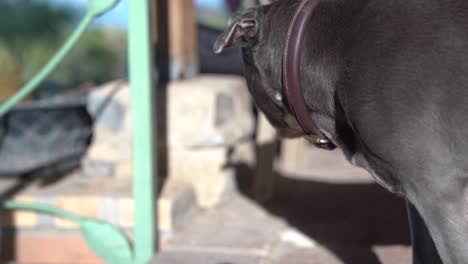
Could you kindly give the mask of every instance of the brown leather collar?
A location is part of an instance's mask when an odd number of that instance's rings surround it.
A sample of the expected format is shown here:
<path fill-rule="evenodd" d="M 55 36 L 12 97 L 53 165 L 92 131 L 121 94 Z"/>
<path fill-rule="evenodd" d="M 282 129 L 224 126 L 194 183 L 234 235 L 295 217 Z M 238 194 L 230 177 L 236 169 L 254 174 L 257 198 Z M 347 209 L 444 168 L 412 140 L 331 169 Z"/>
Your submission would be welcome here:
<path fill-rule="evenodd" d="M 293 17 L 288 30 L 283 57 L 283 88 L 286 99 L 290 109 L 306 135 L 306 138 L 317 146 L 324 149 L 335 149 L 334 145 L 320 130 L 310 115 L 309 110 L 305 101 L 301 85 L 300 70 L 301 53 L 302 45 L 307 25 L 316 7 L 320 0 L 302 0 Z"/>

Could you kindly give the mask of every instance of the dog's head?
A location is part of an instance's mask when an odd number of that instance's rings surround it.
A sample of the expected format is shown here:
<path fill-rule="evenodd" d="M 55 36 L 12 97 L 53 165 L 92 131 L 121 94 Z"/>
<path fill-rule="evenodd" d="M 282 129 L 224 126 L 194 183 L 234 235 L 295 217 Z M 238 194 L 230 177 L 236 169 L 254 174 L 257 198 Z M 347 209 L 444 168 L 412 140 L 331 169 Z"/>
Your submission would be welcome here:
<path fill-rule="evenodd" d="M 219 36 L 214 45 L 214 52 L 218 54 L 231 45 L 239 45 L 242 49 L 244 65 L 244 74 L 250 91 L 258 108 L 264 113 L 270 122 L 278 131 L 280 135 L 287 137 L 296 137 L 303 134 L 302 130 L 296 120 L 290 113 L 289 108 L 282 92 L 281 66 L 284 41 L 286 34 L 288 21 L 287 17 L 274 18 L 285 21 L 272 21 L 273 17 L 269 13 L 271 6 L 259 6 L 235 14 L 231 16 L 227 29 Z"/>

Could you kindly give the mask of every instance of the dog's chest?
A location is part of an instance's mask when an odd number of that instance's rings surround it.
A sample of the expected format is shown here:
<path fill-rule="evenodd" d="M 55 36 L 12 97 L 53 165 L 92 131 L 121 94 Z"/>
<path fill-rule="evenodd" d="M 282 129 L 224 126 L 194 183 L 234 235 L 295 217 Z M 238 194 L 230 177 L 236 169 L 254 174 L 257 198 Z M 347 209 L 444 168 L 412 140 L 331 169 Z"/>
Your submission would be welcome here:
<path fill-rule="evenodd" d="M 359 152 L 352 154 L 349 160 L 352 164 L 356 166 L 364 169 L 370 173 L 379 185 L 380 185 L 391 192 L 396 194 L 400 196 L 404 196 L 404 193 L 398 180 L 393 177 L 390 171 L 384 169 L 381 165 L 376 162 L 369 162 L 362 153 Z"/>

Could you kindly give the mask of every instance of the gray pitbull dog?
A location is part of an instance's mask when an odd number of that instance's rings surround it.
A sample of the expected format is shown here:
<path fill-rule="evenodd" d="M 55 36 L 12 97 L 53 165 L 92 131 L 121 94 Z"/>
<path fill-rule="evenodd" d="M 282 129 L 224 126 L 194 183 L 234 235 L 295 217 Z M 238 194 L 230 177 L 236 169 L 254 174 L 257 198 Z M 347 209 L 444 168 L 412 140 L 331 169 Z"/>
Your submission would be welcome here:
<path fill-rule="evenodd" d="M 302 53 L 301 72 L 304 95 L 312 117 L 326 136 L 341 149 L 352 163 L 368 170 L 383 187 L 407 199 L 415 263 L 432 263 L 459 264 L 468 263 L 468 227 L 464 217 L 464 196 L 468 181 L 468 0 L 321 0 L 309 23 Z M 269 5 L 246 10 L 233 16 L 227 30 L 215 42 L 215 53 L 232 44 L 239 44 L 242 48 L 248 87 L 258 107 L 265 113 L 272 124 L 285 136 L 300 136 L 302 131 L 290 112 L 282 93 L 282 56 L 288 26 L 299 0 L 282 0 Z"/>

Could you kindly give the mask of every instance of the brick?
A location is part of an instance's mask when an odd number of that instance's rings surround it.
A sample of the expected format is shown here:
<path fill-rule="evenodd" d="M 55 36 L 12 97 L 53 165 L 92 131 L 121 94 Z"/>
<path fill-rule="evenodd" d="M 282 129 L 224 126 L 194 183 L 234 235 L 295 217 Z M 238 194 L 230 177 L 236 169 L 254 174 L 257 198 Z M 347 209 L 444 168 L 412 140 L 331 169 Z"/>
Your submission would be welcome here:
<path fill-rule="evenodd" d="M 101 199 L 100 197 L 74 196 L 60 196 L 55 199 L 54 204 L 57 207 L 78 215 L 80 216 L 94 218 L 99 218 Z M 78 228 L 77 224 L 66 219 L 56 218 L 54 221 L 57 228 L 69 229 L 73 229 Z"/>
<path fill-rule="evenodd" d="M 25 228 L 29 229 L 38 227 L 38 214 L 34 212 L 17 210 L 0 210 L 0 227 L 6 227 Z M 33 203 L 37 201 L 33 198 L 35 197 L 21 196 L 14 199 L 18 202 Z"/>
<path fill-rule="evenodd" d="M 182 224 L 196 207 L 196 200 L 194 191 L 191 185 L 183 182 L 178 182 L 171 179 L 168 179 L 158 200 L 158 226 L 161 232 L 170 233 L 176 228 Z M 134 227 L 134 200 L 131 198 L 124 198 L 119 199 L 118 222 L 119 226 L 126 229 L 130 229 Z"/>
<path fill-rule="evenodd" d="M 134 200 L 131 198 L 124 198 L 119 200 L 119 214 L 118 219 L 119 225 L 123 228 L 133 228 L 134 224 Z"/>
<path fill-rule="evenodd" d="M 233 150 L 230 162 L 237 163 L 245 164 L 253 168 L 256 162 L 256 157 L 255 153 L 256 149 L 255 143 L 252 139 L 248 141 L 241 142 L 237 144 L 233 147 Z"/>
<path fill-rule="evenodd" d="M 172 232 L 183 223 L 196 207 L 196 195 L 191 185 L 169 178 L 166 182 L 158 201 L 158 223 L 160 230 L 170 232 Z"/>
<path fill-rule="evenodd" d="M 251 101 L 246 86 L 245 81 L 240 77 L 213 75 L 203 75 L 192 79 L 182 81 L 172 82 L 168 90 L 168 96 L 169 100 L 168 105 L 168 138 L 170 149 L 177 148 L 204 147 L 212 146 L 229 145 L 254 134 L 254 121 L 253 114 L 251 110 Z"/>
<path fill-rule="evenodd" d="M 90 112 L 96 119 L 94 131 L 94 139 L 87 153 L 87 159 L 91 160 L 112 162 L 116 167 L 114 173 L 120 177 L 131 177 L 131 172 L 125 168 L 120 168 L 120 163 L 128 164 L 132 162 L 132 132 L 131 109 L 131 101 L 130 90 L 127 82 L 122 82 L 118 81 L 105 84 L 92 90 L 88 98 L 88 108 Z M 100 108 L 104 102 L 109 99 L 109 94 L 114 94 L 104 109 Z"/>
<path fill-rule="evenodd" d="M 192 150 L 174 150 L 169 153 L 169 177 L 191 184 L 194 188 L 196 193 L 198 206 L 205 208 L 209 208 L 214 206 L 222 200 L 224 194 L 231 188 L 230 179 L 232 175 L 229 169 L 224 168 L 227 163 L 227 159 L 228 149 L 224 147 L 219 147 L 215 148 L 207 148 Z"/>
<path fill-rule="evenodd" d="M 69 264 L 104 264 L 104 262 L 95 255 L 93 251 L 89 248 L 79 232 L 55 234 L 33 231 L 35 232 L 21 232 L 14 234 L 6 234 L 3 241 L 12 241 L 3 245 L 0 250 L 0 263 L 4 263 L 10 261 L 14 261 L 14 263 L 37 263 L 60 264 L 68 263 Z"/>
<path fill-rule="evenodd" d="M 38 214 L 34 212 L 20 211 L 16 212 L 15 212 L 14 216 L 15 221 L 15 227 L 22 228 L 36 228 L 38 225 Z M 36 198 L 32 197 L 21 196 L 15 199 L 15 200 L 19 202 L 32 203 L 36 202 Z"/>

